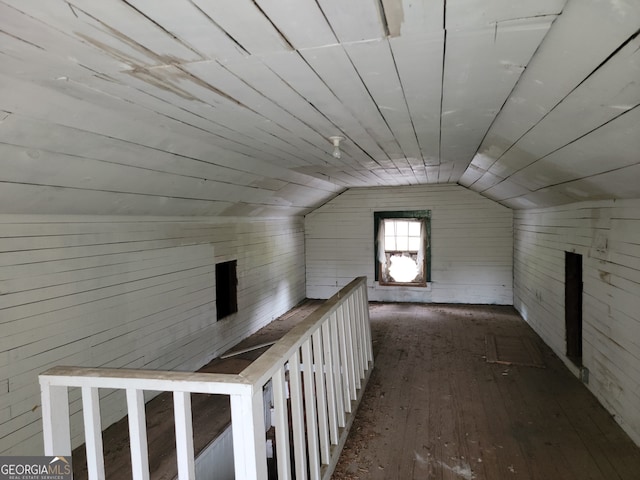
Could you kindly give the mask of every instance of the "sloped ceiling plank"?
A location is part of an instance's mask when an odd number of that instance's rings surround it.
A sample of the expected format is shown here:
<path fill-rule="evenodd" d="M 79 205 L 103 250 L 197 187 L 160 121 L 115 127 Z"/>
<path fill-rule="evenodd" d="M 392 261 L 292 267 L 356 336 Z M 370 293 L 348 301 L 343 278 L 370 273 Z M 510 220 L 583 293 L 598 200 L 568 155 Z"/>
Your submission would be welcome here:
<path fill-rule="evenodd" d="M 217 93 L 213 87 L 207 88 L 206 82 L 183 70 L 185 67 L 168 66 L 148 71 L 138 71 L 136 75 L 130 77 L 129 73 L 114 75 L 114 80 L 131 86 L 185 112 L 191 113 L 211 122 L 205 129 L 231 140 L 252 146 L 266 152 L 274 163 L 286 167 L 303 165 L 309 163 L 301 157 L 300 147 L 290 144 L 283 138 L 287 132 L 277 125 L 252 110 L 238 105 L 235 101 Z M 100 90 L 108 93 L 114 90 L 113 85 L 102 83 Z M 159 103 L 152 102 L 151 108 L 157 111 Z M 123 98 L 132 98 L 127 92 L 121 92 Z"/>
<path fill-rule="evenodd" d="M 236 42 L 251 54 L 258 54 L 291 49 L 289 43 L 262 12 L 253 0 L 214 1 L 206 0 L 190 0 L 211 18 Z"/>
<path fill-rule="evenodd" d="M 640 137 L 637 132 L 640 124 L 640 107 L 636 107 L 601 127 L 596 131 L 579 139 L 572 143 L 546 156 L 511 176 L 510 180 L 523 186 L 533 191 L 578 179 L 582 177 L 588 177 L 640 163 L 638 156 L 640 149 Z M 610 156 L 611 145 L 616 145 L 616 156 Z M 587 197 L 590 192 L 586 191 L 583 196 Z M 615 191 L 610 192 L 615 198 Z"/>
<path fill-rule="evenodd" d="M 183 44 L 188 45 L 201 54 L 204 58 L 225 60 L 242 58 L 247 56 L 247 52 L 237 43 L 217 24 L 192 2 L 188 0 L 126 0 L 130 5 L 138 10 L 154 22 L 166 29 L 171 35 L 175 35 Z"/>
<path fill-rule="evenodd" d="M 556 21 L 543 43 L 481 145 L 478 153 L 496 161 L 529 130 L 533 127 L 606 60 L 608 56 L 635 33 L 640 23 L 640 3 L 619 2 L 614 5 L 598 0 L 569 1 L 560 16 Z M 472 179 L 463 177 L 460 183 L 475 190 Z"/>
<path fill-rule="evenodd" d="M 256 0 L 257 4 L 281 33 L 295 49 L 310 48 L 334 44 L 338 42 L 322 11 L 315 0 Z"/>
<path fill-rule="evenodd" d="M 92 215 L 158 215 L 179 216 L 186 215 L 211 216 L 219 215 L 232 205 L 228 202 L 215 202 L 195 200 L 171 199 L 167 197 L 154 197 L 148 196 L 94 191 L 30 185 L 22 185 L 6 183 L 0 180 L 0 202 L 3 206 L 3 213 L 10 214 L 29 214 L 35 212 L 45 215 L 52 214 L 83 215 L 90 211 Z"/>
<path fill-rule="evenodd" d="M 421 153 L 402 87 L 399 80 L 398 75 L 388 41 L 384 40 L 378 40 L 345 45 L 345 49 L 377 107 L 382 117 L 399 144 L 400 150 L 396 152 L 391 152 L 390 156 L 397 168 L 407 168 L 411 171 L 407 158 L 422 159 Z"/>
<path fill-rule="evenodd" d="M 371 136 L 345 106 L 311 68 L 298 52 L 287 52 L 263 56 L 262 61 L 275 73 L 294 89 L 337 127 L 331 135 L 343 135 L 347 137 L 340 147 L 353 159 L 366 169 L 373 168 L 377 165 L 367 154 L 377 158 L 387 156 Z"/>
<path fill-rule="evenodd" d="M 444 26 L 444 0 L 381 0 L 384 10 L 388 31 L 390 38 L 405 37 L 420 37 L 426 35 L 430 36 L 442 31 Z"/>
<path fill-rule="evenodd" d="M 424 162 L 428 165 L 437 165 L 439 161 L 440 105 L 442 90 L 442 72 L 444 44 L 444 32 L 426 36 L 398 37 L 389 40 L 415 130 Z"/>
<path fill-rule="evenodd" d="M 114 72 L 127 67 L 126 63 L 121 62 L 113 57 L 71 36 L 69 32 L 61 31 L 4 3 L 0 3 L 0 16 L 3 20 L 2 30 L 16 40 L 20 39 L 26 44 L 15 50 L 16 58 L 23 60 L 21 68 L 10 70 L 14 74 L 21 77 L 28 67 L 38 76 L 45 74 L 50 75 L 49 64 L 54 63 L 58 69 L 64 70 L 61 75 L 68 75 L 68 69 L 72 71 L 76 70 L 76 66 L 82 69 L 84 74 L 90 74 L 95 71 Z M 40 52 L 47 57 L 49 63 L 42 63 L 42 57 L 36 61 L 32 60 L 32 55 Z M 7 53 L 5 43 L 3 39 L 2 50 Z M 49 3 L 54 2 L 47 2 L 46 8 L 50 7 Z"/>
<path fill-rule="evenodd" d="M 283 111 L 287 112 L 295 121 L 301 123 L 315 132 L 321 139 L 320 145 L 324 146 L 323 158 L 325 163 L 329 163 L 337 166 L 344 165 L 345 160 L 335 159 L 332 155 L 333 146 L 327 138 L 336 132 L 336 126 L 330 122 L 301 97 L 256 57 L 241 62 L 225 63 L 225 68 Z"/>
<path fill-rule="evenodd" d="M 80 10 L 72 10 L 67 2 L 60 0 L 54 0 L 43 2 L 36 0 L 2 0 L 3 2 L 57 30 L 77 38 L 86 44 L 94 47 L 101 52 L 110 56 L 118 62 L 113 65 L 122 64 L 132 68 L 143 66 L 160 65 L 165 63 L 166 59 L 161 57 L 129 38 L 116 34 L 87 15 Z M 107 72 L 103 69 L 99 69 L 103 73 Z"/>
<path fill-rule="evenodd" d="M 187 65 L 183 68 L 203 81 L 228 95 L 249 109 L 264 117 L 266 121 L 279 127 L 284 130 L 280 137 L 300 149 L 299 158 L 303 159 L 309 163 L 324 162 L 331 151 L 327 141 L 316 132 L 300 122 L 293 116 L 244 82 L 221 65 L 212 61 Z"/>
<path fill-rule="evenodd" d="M 585 135 L 640 104 L 640 88 L 633 79 L 640 78 L 640 38 L 636 37 L 592 75 L 582 83 L 523 136 L 497 161 L 486 168 L 493 178 L 489 180 L 486 175 L 474 185 L 474 190 L 481 191 L 493 186 L 496 179 L 504 179 L 539 159 Z"/>
<path fill-rule="evenodd" d="M 385 153 L 385 157 L 371 156 L 374 161 L 384 168 L 395 169 L 395 165 L 390 159 L 390 155 L 401 150 L 398 144 L 375 103 L 366 89 L 342 46 L 303 50 L 300 52 L 306 61 L 327 86 L 350 111 L 353 116 L 358 119 L 359 123 L 376 138 L 380 146 Z"/>
<path fill-rule="evenodd" d="M 91 0 L 67 0 L 71 10 L 77 15 L 81 12 L 88 16 L 87 22 L 117 38 L 122 39 L 126 42 L 148 52 L 153 52 L 163 63 L 179 63 L 202 60 L 204 55 L 174 36 L 123 0 L 102 0 L 98 2 Z"/>
<path fill-rule="evenodd" d="M 54 153 L 64 154 L 79 158 L 84 158 L 159 172 L 248 186 L 263 182 L 264 178 L 254 173 L 219 165 L 203 160 L 181 156 L 156 149 L 84 131 L 36 120 L 13 114 L 0 125 L 0 143 L 23 147 L 28 149 L 45 150 Z"/>
<path fill-rule="evenodd" d="M 457 182 L 472 160 L 483 138 L 514 87 L 524 69 L 547 32 L 554 17 L 545 17 L 541 19 L 537 18 L 514 21 L 475 31 L 453 32 L 447 35 L 443 86 L 442 117 L 441 160 L 454 165 L 448 178 L 442 169 L 439 182 Z"/>
<path fill-rule="evenodd" d="M 340 42 L 355 42 L 374 39 L 380 39 L 386 36 L 386 26 L 382 17 L 381 6 L 379 0 L 350 0 L 346 2 L 343 0 L 317 0 L 319 5 Z"/>
<path fill-rule="evenodd" d="M 448 30 L 466 30 L 494 26 L 503 22 L 509 22 L 551 15 L 557 15 L 561 13 L 567 0 L 539 0 L 528 2 L 524 1 L 500 0 L 489 1 L 483 0 L 446 0 L 446 24 Z"/>
<path fill-rule="evenodd" d="M 42 120 L 96 133 L 184 156 L 206 160 L 213 158 L 218 164 L 251 172 L 267 177 L 274 177 L 331 192 L 335 192 L 335 185 L 251 158 L 229 152 L 222 151 L 210 142 L 210 137 L 204 133 L 189 128 L 183 124 L 165 119 L 158 124 L 154 116 L 126 104 L 115 106 L 112 98 L 95 96 L 91 101 L 93 108 L 87 109 L 87 99 L 77 100 L 70 96 L 23 82 L 19 83 L 0 74 L 0 86 L 16 92 L 16 97 L 3 97 L 0 108 L 9 111 L 21 112 Z M 27 96 L 35 101 L 25 104 L 18 100 Z M 104 101 L 104 105 L 100 106 L 100 101 Z"/>

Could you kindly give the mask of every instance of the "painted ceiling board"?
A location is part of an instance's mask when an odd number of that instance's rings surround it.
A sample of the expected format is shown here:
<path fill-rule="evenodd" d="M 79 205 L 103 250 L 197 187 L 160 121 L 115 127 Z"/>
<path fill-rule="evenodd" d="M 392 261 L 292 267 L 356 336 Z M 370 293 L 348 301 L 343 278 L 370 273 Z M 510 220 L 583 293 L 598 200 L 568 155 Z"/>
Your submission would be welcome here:
<path fill-rule="evenodd" d="M 440 105 L 442 93 L 442 72 L 444 44 L 444 33 L 440 32 L 435 35 L 393 38 L 389 40 L 411 118 L 424 163 L 430 165 L 438 164 L 440 160 L 439 142 L 440 132 Z"/>
<path fill-rule="evenodd" d="M 259 9 L 254 1 L 250 0 L 216 1 L 202 0 L 192 0 L 194 4 L 212 19 L 236 42 L 250 54 L 257 54 L 290 49 L 291 48 L 286 40 L 263 13 Z"/>
<path fill-rule="evenodd" d="M 127 0 L 129 4 L 173 35 L 178 38 L 180 42 L 190 47 L 204 58 L 224 60 L 242 58 L 248 53 L 238 44 L 218 25 L 191 1 L 185 0 Z"/>
<path fill-rule="evenodd" d="M 336 127 L 331 135 L 346 136 L 345 141 L 341 144 L 341 148 L 360 165 L 366 168 L 373 168 L 378 164 L 365 154 L 367 153 L 375 158 L 387 157 L 374 138 L 358 121 L 332 91 L 313 70 L 298 52 L 288 52 L 264 56 L 262 60 L 271 70 L 296 91 L 314 108 L 328 119 Z"/>
<path fill-rule="evenodd" d="M 367 90 L 353 64 L 344 50 L 340 45 L 318 49 L 303 50 L 301 53 L 305 60 L 333 93 L 348 107 L 351 113 L 367 131 L 374 135 L 387 157 L 377 157 L 373 158 L 382 168 L 394 168 L 395 166 L 390 159 L 391 153 L 400 151 L 399 145 L 382 116 L 380 111 Z"/>
<path fill-rule="evenodd" d="M 433 35 L 443 31 L 444 23 L 444 0 L 381 0 L 384 10 L 388 31 L 391 38 L 420 36 L 427 35 Z"/>
<path fill-rule="evenodd" d="M 346 2 L 342 0 L 316 0 L 340 42 L 356 42 L 365 40 L 378 39 L 382 38 L 386 36 L 386 26 L 382 16 L 381 6 L 378 0 L 350 0 Z"/>
<path fill-rule="evenodd" d="M 546 16 L 545 20 L 527 19 L 494 28 L 452 33 L 447 36 L 443 85 L 441 148 L 440 154 L 442 162 L 455 164 L 451 171 L 455 176 L 442 180 L 446 182 L 457 182 L 473 158 L 483 138 L 511 92 L 530 59 L 549 29 L 551 22 Z"/>
<path fill-rule="evenodd" d="M 421 153 L 403 89 L 399 79 L 393 55 L 387 40 L 362 42 L 347 45 L 345 49 L 377 106 L 385 122 L 396 139 L 400 147 L 399 152 L 392 152 L 390 156 L 395 161 L 408 158 L 421 158 Z"/>
<path fill-rule="evenodd" d="M 574 89 L 602 64 L 615 50 L 636 33 L 640 20 L 640 5 L 636 2 L 603 2 L 599 0 L 568 1 L 563 13 L 559 16 L 491 128 L 479 151 L 497 160 L 520 138 L 540 121 Z"/>
<path fill-rule="evenodd" d="M 337 39 L 318 4 L 315 0 L 255 0 L 262 10 L 276 26 L 281 33 L 295 49 L 316 47 L 338 43 Z"/>
<path fill-rule="evenodd" d="M 446 25 L 448 29 L 455 30 L 490 27 L 501 23 L 519 21 L 525 19 L 539 18 L 549 15 L 554 16 L 561 13 L 567 0 L 538 0 L 530 2 L 523 1 L 501 0 L 488 1 L 484 0 L 446 0 Z"/>
<path fill-rule="evenodd" d="M 597 132 L 583 137 L 557 151 L 546 156 L 511 176 L 510 180 L 526 187 L 531 190 L 535 190 L 586 177 L 640 163 L 638 156 L 640 149 L 640 137 L 638 127 L 640 123 L 640 106 L 618 117 L 614 120 L 599 128 Z M 609 155 L 611 145 L 617 145 L 615 158 Z"/>

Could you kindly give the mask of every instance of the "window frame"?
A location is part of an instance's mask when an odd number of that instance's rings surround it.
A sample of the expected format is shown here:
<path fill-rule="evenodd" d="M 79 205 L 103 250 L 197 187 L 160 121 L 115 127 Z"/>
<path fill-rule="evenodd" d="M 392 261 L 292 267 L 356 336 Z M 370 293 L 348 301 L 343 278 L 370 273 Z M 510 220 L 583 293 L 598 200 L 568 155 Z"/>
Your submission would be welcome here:
<path fill-rule="evenodd" d="M 378 211 L 374 212 L 374 250 L 375 280 L 382 286 L 427 287 L 431 281 L 431 210 L 412 210 L 410 211 Z M 415 219 L 424 221 L 426 232 L 425 240 L 426 242 L 425 249 L 424 282 L 386 282 L 382 281 L 382 273 L 381 271 L 382 265 L 378 260 L 378 236 L 380 220 L 389 220 L 396 219 L 400 220 L 405 219 Z"/>

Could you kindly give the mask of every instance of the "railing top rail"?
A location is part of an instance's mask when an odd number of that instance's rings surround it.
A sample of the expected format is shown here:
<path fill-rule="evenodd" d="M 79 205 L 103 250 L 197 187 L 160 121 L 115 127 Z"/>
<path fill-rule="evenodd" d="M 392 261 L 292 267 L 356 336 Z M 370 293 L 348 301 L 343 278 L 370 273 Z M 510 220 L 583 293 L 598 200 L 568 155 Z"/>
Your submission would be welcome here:
<path fill-rule="evenodd" d="M 56 366 L 40 374 L 40 383 L 55 386 L 112 388 L 116 389 L 131 388 L 142 390 L 174 391 L 215 394 L 239 394 L 244 393 L 251 388 L 247 380 L 239 375 L 231 374 L 147 370 L 141 369 L 121 369 Z"/>
<path fill-rule="evenodd" d="M 324 303 L 286 334 L 255 361 L 239 374 L 207 373 L 132 369 L 92 368 L 82 367 L 56 366 L 40 374 L 41 385 L 57 386 L 111 388 L 116 389 L 129 388 L 141 390 L 175 391 L 216 394 L 241 394 L 253 391 L 254 388 L 261 388 L 282 365 L 283 360 L 289 359 L 296 349 L 302 345 L 322 323 L 330 315 L 335 312 L 345 298 L 367 281 L 365 277 L 357 277 Z"/>
<path fill-rule="evenodd" d="M 262 355 L 243 370 L 239 375 L 247 379 L 249 383 L 259 388 L 266 383 L 281 366 L 283 360 L 289 359 L 298 348 L 317 330 L 327 317 L 334 313 L 341 304 L 343 298 L 347 297 L 354 291 L 366 282 L 366 276 L 356 278 L 320 306 L 273 345 Z"/>

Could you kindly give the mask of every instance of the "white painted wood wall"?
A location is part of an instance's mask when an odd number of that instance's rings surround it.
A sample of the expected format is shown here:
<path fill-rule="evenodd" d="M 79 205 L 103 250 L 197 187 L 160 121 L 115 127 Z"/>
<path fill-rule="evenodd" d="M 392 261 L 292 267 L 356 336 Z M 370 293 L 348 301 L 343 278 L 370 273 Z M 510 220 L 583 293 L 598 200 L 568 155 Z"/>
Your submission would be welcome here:
<path fill-rule="evenodd" d="M 307 282 L 307 296 L 311 298 L 327 298 L 349 282 L 354 276 L 366 275 L 368 279 L 369 299 L 373 301 L 447 302 L 493 304 L 512 304 L 512 211 L 459 185 L 432 185 L 426 186 L 367 188 L 351 189 L 306 216 L 305 227 Z M 418 210 L 431 209 L 431 284 L 428 288 L 408 287 L 380 287 L 374 280 L 374 211 Z"/>
<path fill-rule="evenodd" d="M 304 298 L 304 254 L 303 221 L 299 218 L 264 221 L 232 219 L 184 220 L 144 217 L 110 217 L 0 216 L 0 454 L 42 455 L 40 398 L 37 375 L 51 366 L 66 365 L 178 370 L 194 370 L 289 309 Z M 215 308 L 215 263 L 232 259 L 238 260 L 238 313 L 217 323 Z M 124 396 L 102 392 L 103 428 L 126 414 Z M 81 417 L 77 414 L 72 417 L 72 435 L 76 445 L 81 436 Z M 71 391 L 72 413 L 79 409 L 79 392 Z"/>
<path fill-rule="evenodd" d="M 566 357 L 564 313 L 564 262 L 565 250 L 583 255 L 583 364 L 590 370 L 588 387 L 634 440 L 640 445 L 640 297 L 638 293 L 640 286 L 640 200 L 625 200 L 581 203 L 544 209 L 514 211 L 514 265 L 515 279 L 514 304 L 523 317 L 565 362 L 576 375 L 578 370 Z"/>

